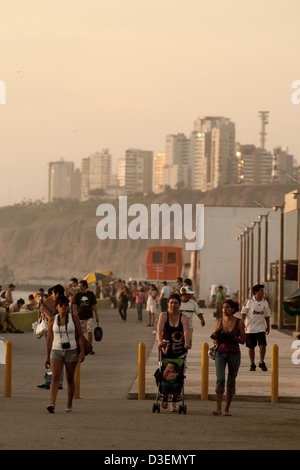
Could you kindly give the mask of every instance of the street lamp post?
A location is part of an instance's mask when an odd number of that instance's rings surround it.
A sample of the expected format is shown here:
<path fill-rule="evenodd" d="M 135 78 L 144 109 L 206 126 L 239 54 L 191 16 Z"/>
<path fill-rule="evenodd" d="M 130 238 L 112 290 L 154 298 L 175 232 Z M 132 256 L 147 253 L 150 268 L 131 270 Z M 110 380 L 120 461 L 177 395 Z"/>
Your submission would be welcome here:
<path fill-rule="evenodd" d="M 265 219 L 265 225 L 264 244 L 264 273 L 263 282 L 267 282 L 267 280 L 268 274 L 267 276 L 268 268 L 268 221 L 269 211 L 268 213 L 263 215 L 259 215 L 258 217 L 261 221 L 264 217 Z"/>
<path fill-rule="evenodd" d="M 284 325 L 283 320 L 283 306 L 284 288 L 283 271 L 284 249 L 284 205 L 282 206 L 273 206 L 274 211 L 280 210 L 280 235 L 279 258 L 279 265 L 278 288 L 278 309 L 277 307 L 278 316 L 277 320 L 279 329 L 282 329 Z"/>
<path fill-rule="evenodd" d="M 235 238 L 237 239 L 235 240 L 240 241 L 240 254 L 239 273 L 239 295 L 238 299 L 239 301 L 239 305 L 241 306 L 243 302 L 243 294 L 242 290 L 243 280 L 242 282 L 243 276 L 243 232 L 238 236 Z"/>
<path fill-rule="evenodd" d="M 259 220 L 257 223 L 258 227 L 257 240 L 257 269 L 256 280 L 256 284 L 260 284 L 260 273 L 261 267 L 260 263 L 261 255 L 261 219 L 259 219 Z M 260 217 L 259 215 L 258 217 Z"/>
<path fill-rule="evenodd" d="M 248 232 L 249 230 L 250 238 L 250 242 L 249 261 L 249 279 L 248 294 L 247 292 L 248 297 L 251 297 L 251 295 L 253 284 L 253 267 L 254 247 L 254 239 L 253 232 L 254 226 L 252 222 L 252 227 L 247 227 Z"/>

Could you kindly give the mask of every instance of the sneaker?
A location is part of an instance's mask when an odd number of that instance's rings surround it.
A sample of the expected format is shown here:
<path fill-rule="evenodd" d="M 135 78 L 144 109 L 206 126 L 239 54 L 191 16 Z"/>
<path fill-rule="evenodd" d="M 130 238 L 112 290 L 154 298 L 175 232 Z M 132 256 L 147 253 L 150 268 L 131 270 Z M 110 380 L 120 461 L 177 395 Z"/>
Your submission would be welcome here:
<path fill-rule="evenodd" d="M 268 370 L 265 364 L 265 362 L 261 362 L 260 361 L 259 366 L 262 370 L 263 371 L 267 371 Z"/>
<path fill-rule="evenodd" d="M 256 371 L 256 365 L 253 363 L 252 363 L 249 370 L 252 371 Z"/>

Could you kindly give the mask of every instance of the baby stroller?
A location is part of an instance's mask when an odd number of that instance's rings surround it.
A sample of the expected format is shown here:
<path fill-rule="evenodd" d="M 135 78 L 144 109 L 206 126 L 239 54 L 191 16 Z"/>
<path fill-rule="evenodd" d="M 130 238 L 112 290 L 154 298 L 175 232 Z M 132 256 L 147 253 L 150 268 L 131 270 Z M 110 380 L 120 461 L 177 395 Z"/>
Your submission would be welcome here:
<path fill-rule="evenodd" d="M 177 366 L 177 372 L 178 374 L 176 378 L 173 382 L 169 382 L 168 392 L 168 396 L 167 400 L 170 402 L 173 401 L 173 397 L 172 392 L 176 391 L 176 402 L 181 402 L 178 408 L 178 413 L 181 414 L 181 413 L 186 414 L 187 408 L 184 402 L 184 383 L 186 364 L 186 355 L 181 358 L 176 358 L 166 357 L 162 358 L 161 350 L 159 348 L 159 367 L 156 371 L 154 375 L 156 381 L 157 387 L 157 391 L 156 400 L 152 408 L 153 413 L 157 412 L 160 413 L 160 401 L 165 401 L 164 394 L 164 385 L 166 380 L 163 376 L 164 371 L 168 363 L 175 363 Z"/>

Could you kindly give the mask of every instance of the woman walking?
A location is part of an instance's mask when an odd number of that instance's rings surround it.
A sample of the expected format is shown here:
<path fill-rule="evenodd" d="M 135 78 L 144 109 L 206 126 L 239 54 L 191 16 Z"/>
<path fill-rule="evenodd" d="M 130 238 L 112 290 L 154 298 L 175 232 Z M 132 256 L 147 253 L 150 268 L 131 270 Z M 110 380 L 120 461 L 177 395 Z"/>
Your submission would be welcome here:
<path fill-rule="evenodd" d="M 47 407 L 48 413 L 54 413 L 59 383 L 64 364 L 65 365 L 68 388 L 67 404 L 66 411 L 72 411 L 72 403 L 75 389 L 74 376 L 75 371 L 78 361 L 83 362 L 85 357 L 84 352 L 84 345 L 83 336 L 79 319 L 76 315 L 72 316 L 69 312 L 69 299 L 65 296 L 58 297 L 57 307 L 58 313 L 50 318 L 48 322 L 47 351 L 47 357 L 45 363 L 45 368 L 51 366 L 52 374 L 52 379 L 50 389 L 50 403 Z M 78 345 L 80 348 L 80 353 L 77 349 Z"/>
<path fill-rule="evenodd" d="M 212 414 L 217 415 L 221 415 L 222 411 L 222 402 L 225 389 L 225 373 L 226 365 L 228 365 L 227 392 L 224 416 L 231 416 L 229 410 L 233 395 L 235 394 L 236 379 L 240 364 L 241 356 L 239 344 L 244 344 L 246 339 L 244 325 L 243 321 L 233 316 L 238 311 L 240 306 L 234 301 L 227 298 L 222 305 L 223 319 L 216 320 L 215 331 L 212 336 L 213 340 L 218 346 L 215 358 L 216 374 L 217 378 L 216 383 L 216 388 L 217 410 Z"/>

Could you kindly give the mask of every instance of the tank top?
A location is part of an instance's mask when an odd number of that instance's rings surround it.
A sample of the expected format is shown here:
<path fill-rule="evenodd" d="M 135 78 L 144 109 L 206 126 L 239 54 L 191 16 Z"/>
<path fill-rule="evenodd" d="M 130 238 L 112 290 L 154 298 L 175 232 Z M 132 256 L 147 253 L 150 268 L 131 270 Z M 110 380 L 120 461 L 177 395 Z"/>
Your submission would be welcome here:
<path fill-rule="evenodd" d="M 217 351 L 219 353 L 226 353 L 236 354 L 240 353 L 240 350 L 239 343 L 233 340 L 233 336 L 239 336 L 240 334 L 240 319 L 237 319 L 234 326 L 233 330 L 229 333 L 221 332 L 223 333 L 221 341 L 219 344 Z M 222 319 L 220 326 L 222 327 L 223 325 L 223 321 Z"/>
<path fill-rule="evenodd" d="M 59 315 L 57 314 L 54 319 L 53 328 L 53 334 L 54 336 L 52 345 L 52 349 L 57 350 L 63 350 L 62 344 L 69 342 L 70 344 L 70 349 L 77 349 L 77 344 L 75 334 L 75 325 L 71 314 L 68 315 L 68 321 L 67 325 L 59 326 L 58 319 Z"/>
<path fill-rule="evenodd" d="M 184 337 L 183 326 L 181 321 L 182 313 L 180 313 L 179 321 L 178 326 L 174 326 L 170 325 L 169 320 L 169 312 L 167 312 L 167 319 L 164 327 L 163 336 L 163 340 L 169 341 L 170 345 L 166 353 L 163 353 L 163 356 L 166 357 L 175 358 L 185 354 L 186 352 L 184 345 L 185 342 Z"/>

